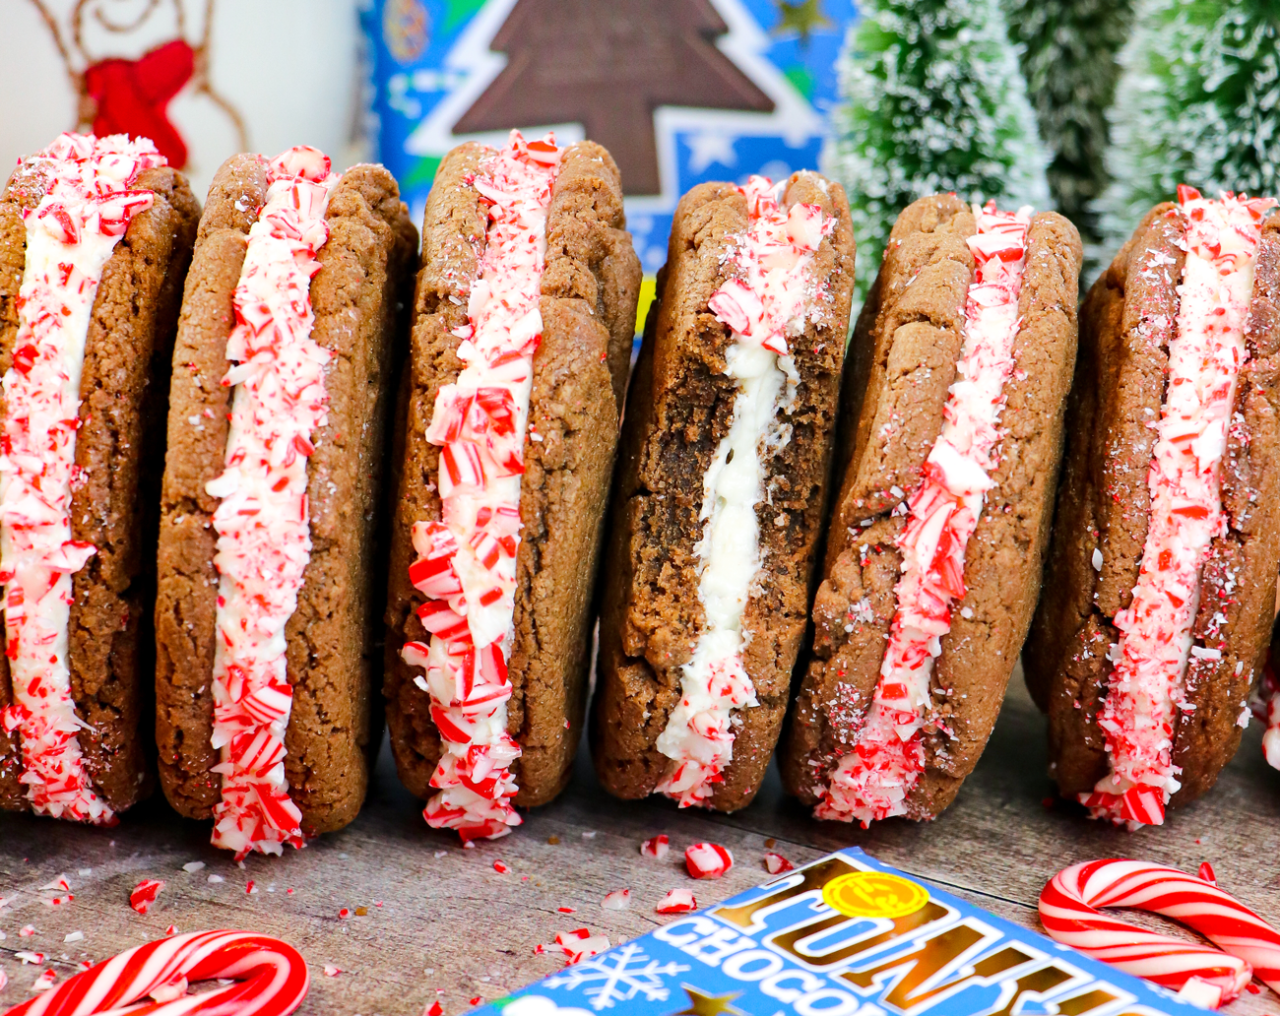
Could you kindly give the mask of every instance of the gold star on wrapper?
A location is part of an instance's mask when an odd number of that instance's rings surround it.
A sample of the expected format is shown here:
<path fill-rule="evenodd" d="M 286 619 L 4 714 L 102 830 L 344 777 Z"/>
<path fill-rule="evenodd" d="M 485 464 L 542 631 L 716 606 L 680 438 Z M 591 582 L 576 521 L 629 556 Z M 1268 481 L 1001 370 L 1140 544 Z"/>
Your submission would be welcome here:
<path fill-rule="evenodd" d="M 833 27 L 831 22 L 822 11 L 821 0 L 800 0 L 794 3 L 783 0 L 778 0 L 780 19 L 771 31 L 775 35 L 779 36 L 794 32 L 798 34 L 803 45 L 807 43 L 812 32 Z"/>
<path fill-rule="evenodd" d="M 674 1016 L 731 1016 L 746 1016 L 742 1012 L 729 1004 L 742 993 L 736 992 L 722 996 L 708 995 L 686 984 L 681 984 L 690 1001 L 690 1006 Z"/>

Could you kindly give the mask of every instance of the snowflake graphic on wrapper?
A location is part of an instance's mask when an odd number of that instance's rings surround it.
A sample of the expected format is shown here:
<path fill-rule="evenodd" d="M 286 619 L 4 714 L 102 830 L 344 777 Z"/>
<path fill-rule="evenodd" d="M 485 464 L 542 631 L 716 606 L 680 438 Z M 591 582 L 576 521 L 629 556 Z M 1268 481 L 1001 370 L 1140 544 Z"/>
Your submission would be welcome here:
<path fill-rule="evenodd" d="M 584 960 L 547 980 L 548 987 L 562 987 L 572 991 L 582 987 L 582 992 L 591 1002 L 592 1008 L 598 1011 L 612 1006 L 617 1002 L 627 1002 L 642 993 L 647 1001 L 665 1001 L 670 993 L 662 978 L 689 971 L 689 966 L 671 962 L 661 964 L 646 955 L 639 945 L 628 943 L 595 959 Z"/>

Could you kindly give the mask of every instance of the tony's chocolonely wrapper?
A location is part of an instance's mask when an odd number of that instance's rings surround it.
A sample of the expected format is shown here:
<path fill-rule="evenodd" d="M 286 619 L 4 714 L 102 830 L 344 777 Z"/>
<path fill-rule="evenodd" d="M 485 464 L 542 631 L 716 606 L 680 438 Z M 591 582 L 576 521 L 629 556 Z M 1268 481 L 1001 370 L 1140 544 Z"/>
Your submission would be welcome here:
<path fill-rule="evenodd" d="M 552 128 L 563 145 L 586 137 L 605 146 L 620 167 L 629 228 L 649 282 L 667 257 L 667 240 L 677 199 L 697 183 L 710 180 L 744 182 L 753 173 L 781 180 L 797 169 L 816 169 L 838 91 L 836 61 L 844 34 L 857 17 L 854 0 L 784 3 L 774 0 L 608 0 L 604 2 L 549 2 L 545 0 L 369 0 L 363 19 L 369 46 L 370 104 L 378 140 L 378 158 L 393 172 L 417 222 L 440 160 L 454 146 L 469 139 L 501 144 L 512 127 L 532 137 Z"/>
<path fill-rule="evenodd" d="M 1035 932 L 986 912 L 924 881 L 883 865 L 853 847 L 784 874 L 706 911 L 688 914 L 649 934 L 582 961 L 475 1012 L 487 1016 L 583 1016 L 604 1012 L 663 1016 L 997 1016 L 1141 1016 L 1204 1012 L 1166 991 L 1078 953 Z"/>

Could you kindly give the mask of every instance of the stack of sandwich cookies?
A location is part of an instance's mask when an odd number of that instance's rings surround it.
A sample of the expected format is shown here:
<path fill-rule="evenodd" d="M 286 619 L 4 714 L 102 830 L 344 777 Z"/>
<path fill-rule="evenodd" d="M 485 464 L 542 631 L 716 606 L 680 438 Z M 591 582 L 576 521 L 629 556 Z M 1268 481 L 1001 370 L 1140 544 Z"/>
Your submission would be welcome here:
<path fill-rule="evenodd" d="M 629 397 L 621 467 L 615 488 L 592 744 L 597 773 L 609 791 L 629 799 L 662 792 L 682 805 L 734 810 L 748 804 L 758 789 L 785 716 L 792 669 L 804 631 L 826 496 L 854 271 L 854 243 L 843 190 L 815 173 L 801 173 L 777 185 L 757 176 L 744 187 L 705 183 L 685 196 L 676 210 L 670 249 Z"/>
<path fill-rule="evenodd" d="M 986 744 L 1036 602 L 1061 445 L 1063 409 L 1074 363 L 1076 284 L 1082 253 L 1076 230 L 1056 213 L 1001 212 L 993 204 L 971 209 L 952 194 L 921 199 L 906 209 L 895 224 L 878 279 L 859 319 L 847 368 L 842 426 L 843 487 L 828 539 L 826 573 L 814 606 L 814 652 L 791 719 L 781 764 L 785 785 L 824 818 L 864 823 L 893 816 L 932 818 L 949 804 Z"/>
<path fill-rule="evenodd" d="M 453 150 L 441 165 L 426 209 L 422 266 L 415 304 L 412 361 L 397 432 L 400 481 L 393 533 L 386 688 L 392 744 L 402 780 L 428 802 L 423 815 L 432 827 L 455 829 L 464 841 L 502 836 L 521 821 L 513 807 L 550 801 L 567 780 L 585 705 L 593 579 L 616 438 L 641 271 L 624 228 L 619 172 L 605 150 L 588 142 L 560 150 L 551 138 L 528 142 L 515 132 L 499 151 L 472 143 Z"/>
<path fill-rule="evenodd" d="M 377 569 L 381 447 L 391 402 L 390 376 L 401 354 L 395 341 L 397 305 L 404 301 L 416 235 L 391 177 L 380 167 L 360 166 L 339 177 L 315 149 L 293 148 L 272 161 L 253 155 L 234 156 L 218 172 L 200 228 L 175 350 L 163 501 L 158 604 L 157 729 L 164 789 L 174 807 L 187 817 L 214 818 L 213 843 L 244 856 L 251 851 L 273 853 L 352 820 L 362 803 L 377 733 L 373 719 L 373 626 L 380 608 Z"/>
<path fill-rule="evenodd" d="M 1248 717 L 1246 698 L 1264 659 L 1274 607 L 1274 582 L 1280 551 L 1280 485 L 1267 465 L 1280 434 L 1276 352 L 1280 342 L 1280 219 L 1263 220 L 1275 201 L 1224 195 L 1217 201 L 1181 186 L 1178 204 L 1155 207 L 1089 294 L 1083 312 L 1081 371 L 1073 401 L 1067 480 L 1061 491 L 1048 584 L 1025 659 L 1029 686 L 1050 717 L 1051 769 L 1062 793 L 1084 803 L 1093 816 L 1131 827 L 1162 824 L 1166 806 L 1188 801 L 1208 789 L 1237 746 Z"/>
<path fill-rule="evenodd" d="M 0 200 L 0 363 L 4 368 L 0 406 L 0 555 L 6 650 L 0 665 L 0 807 L 104 825 L 150 791 L 148 737 L 140 728 L 145 711 L 148 644 L 158 471 L 149 466 L 160 456 L 164 399 L 182 276 L 190 259 L 199 207 L 185 183 L 148 140 L 63 134 L 49 149 L 21 161 Z"/>

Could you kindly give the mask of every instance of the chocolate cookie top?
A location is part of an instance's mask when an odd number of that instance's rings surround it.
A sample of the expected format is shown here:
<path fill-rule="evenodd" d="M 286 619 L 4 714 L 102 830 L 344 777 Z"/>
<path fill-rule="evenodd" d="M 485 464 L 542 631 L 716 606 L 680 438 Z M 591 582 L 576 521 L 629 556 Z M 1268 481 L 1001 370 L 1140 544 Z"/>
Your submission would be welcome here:
<path fill-rule="evenodd" d="M 1090 293 L 1082 311 L 1082 362 L 1070 412 L 1067 476 L 1061 489 L 1048 584 L 1025 655 L 1028 684 L 1041 707 L 1050 713 L 1051 770 L 1064 794 L 1089 796 L 1108 774 L 1110 751 L 1097 717 L 1107 708 L 1115 652 L 1123 636 L 1116 617 L 1132 607 L 1152 526 L 1151 469 L 1168 383 L 1171 344 L 1177 340 L 1184 266 L 1187 258 L 1186 219 L 1175 204 L 1155 206 Z M 1221 467 L 1220 499 L 1225 531 L 1208 542 L 1199 571 L 1198 608 L 1189 627 L 1193 648 L 1176 695 L 1182 700 L 1172 715 L 1169 761 L 1181 788 L 1163 803 L 1153 797 L 1137 821 L 1158 820 L 1164 803 L 1177 805 L 1206 791 L 1238 746 L 1248 689 L 1261 666 L 1274 605 L 1272 587 L 1278 543 L 1274 482 L 1261 466 L 1277 441 L 1275 408 L 1277 243 L 1280 219 L 1263 223 L 1254 256 L 1253 287 L 1241 336 L 1248 357 L 1240 369 Z"/>
<path fill-rule="evenodd" d="M 710 625 L 700 587 L 707 564 L 699 550 L 714 510 L 706 502 L 709 471 L 724 468 L 744 383 L 730 369 L 730 359 L 739 355 L 734 309 L 719 302 L 748 272 L 737 252 L 752 227 L 752 204 L 759 192 L 717 183 L 699 185 L 682 198 L 675 216 L 669 251 L 629 395 L 620 466 L 615 483 L 592 746 L 597 772 L 611 792 L 630 799 L 664 788 L 681 797 L 678 761 L 661 749 L 681 754 L 674 737 L 683 717 L 686 669 Z M 792 296 L 812 298 L 802 324 L 785 341 L 793 373 L 765 418 L 766 430 L 757 444 L 762 498 L 753 507 L 761 565 L 741 613 L 741 629 L 749 633 L 739 662 L 756 702 L 731 710 L 732 755 L 703 804 L 735 811 L 754 797 L 776 742 L 790 692 L 790 674 L 803 636 L 828 488 L 839 380 L 853 279 L 854 244 L 842 188 L 815 174 L 801 172 L 779 186 L 778 207 L 824 229 L 806 269 L 807 280 Z"/>
<path fill-rule="evenodd" d="M 510 689 L 503 726 L 521 752 L 508 766 L 517 804 L 535 805 L 554 797 L 567 779 L 583 706 L 589 638 L 587 624 L 603 504 L 616 439 L 620 397 L 625 385 L 640 269 L 626 232 L 618 170 L 604 148 L 586 141 L 560 151 L 545 213 L 545 256 L 537 286 L 542 338 L 531 364 L 527 435 L 519 452 L 523 467 L 517 509 L 521 526 L 511 579 L 511 639 L 505 673 Z M 443 747 L 433 710 L 451 710 L 451 702 L 437 702 L 413 680 L 424 672 L 401 655 L 406 643 L 430 648 L 432 637 L 416 614 L 434 600 L 413 586 L 414 528 L 442 524 L 441 446 L 427 439 L 442 392 L 453 391 L 466 366 L 459 354 L 460 337 L 477 327 L 468 317 L 468 302 L 486 256 L 490 208 L 475 185 L 495 154 L 483 145 L 467 144 L 453 150 L 442 163 L 426 208 L 422 265 L 414 312 L 412 371 L 405 384 L 395 458 L 401 467 L 392 545 L 385 691 L 392 744 L 402 780 L 421 797 L 436 794 L 430 783 Z M 449 726 L 450 736 L 463 734 L 460 724 Z"/>
<path fill-rule="evenodd" d="M 163 445 L 156 415 L 162 412 L 180 281 L 189 257 L 199 207 L 185 182 L 146 141 L 63 134 L 50 148 L 20 163 L 0 200 L 0 370 L 7 372 L 6 397 L 0 401 L 0 425 L 18 468 L 9 476 L 3 520 L 11 613 L 6 619 L 8 654 L 0 664 L 0 707 L 17 723 L 0 726 L 0 806 L 95 822 L 106 821 L 150 792 L 147 740 L 138 733 L 146 708 L 147 611 L 149 606 L 158 449 Z M 52 626 L 36 638 L 42 674 L 32 670 L 22 648 L 43 626 Z M 41 591 L 21 596 L 21 585 L 43 571 L 50 578 Z M 41 522 L 29 512 L 36 501 L 48 508 Z M 36 441 L 38 456 L 24 454 L 27 440 Z M 28 502 L 32 481 L 40 493 Z"/>
<path fill-rule="evenodd" d="M 323 221 L 327 238 L 314 254 L 318 267 L 306 288 L 313 319 L 307 336 L 321 353 L 327 419 L 305 435 L 312 448 L 297 483 L 308 504 L 306 562 L 293 610 L 285 621 L 283 671 L 291 691 L 281 750 L 285 788 L 303 837 L 338 828 L 353 819 L 364 797 L 372 735 L 373 619 L 381 610 L 379 582 L 373 581 L 379 554 L 380 447 L 389 413 L 394 365 L 404 355 L 395 335 L 417 237 L 394 181 L 382 166 L 355 166 L 328 189 Z M 263 157 L 243 153 L 224 163 L 214 180 L 187 284 L 173 373 L 161 530 L 157 608 L 157 729 L 164 791 L 175 808 L 188 817 L 208 818 L 222 799 L 221 752 L 213 747 L 219 575 L 216 513 L 227 493 L 215 485 L 227 466 L 229 423 L 236 387 L 221 383 L 231 367 L 228 345 L 236 325 L 236 290 L 244 273 L 248 237 L 269 195 L 268 163 Z"/>
<path fill-rule="evenodd" d="M 946 422 L 961 419 L 950 405 L 966 340 L 966 300 L 976 276 L 971 244 L 979 229 L 973 210 L 951 194 L 915 201 L 896 222 L 879 276 L 858 322 L 846 370 L 846 397 L 842 413 L 843 488 L 828 540 L 825 576 L 815 601 L 813 648 L 783 750 L 783 776 L 789 790 L 812 804 L 826 800 L 828 779 L 864 736 L 873 702 L 921 698 L 905 711 L 919 728 L 912 757 L 903 758 L 903 786 L 890 811 L 916 818 L 932 817 L 950 802 L 986 744 L 1036 600 L 1060 449 L 1063 408 L 1075 357 L 1075 287 L 1082 253 L 1077 233 L 1063 217 L 1048 212 L 1022 219 L 1024 266 L 1009 320 L 1010 371 L 999 389 L 998 437 L 975 524 L 964 545 L 944 555 L 961 579 L 954 586 L 933 578 L 936 561 L 917 561 L 918 582 L 935 582 L 951 600 L 926 689 L 879 688 L 887 647 L 906 630 L 895 619 L 904 589 L 904 536 L 909 519 L 925 517 L 921 491 L 926 480 L 938 476 L 934 450 Z M 994 234 L 1010 228 L 994 210 L 982 210 Z"/>

